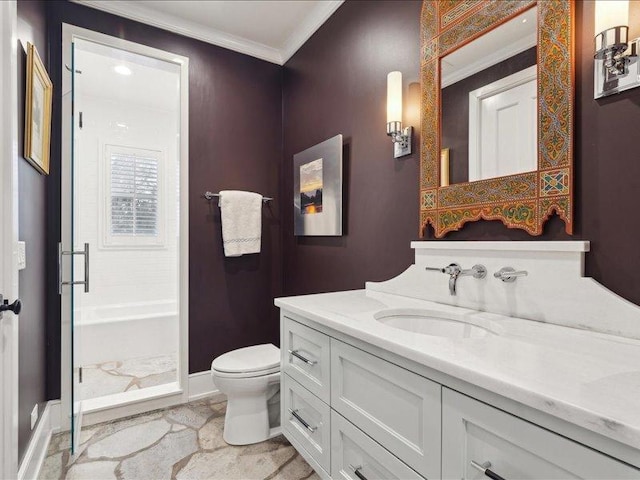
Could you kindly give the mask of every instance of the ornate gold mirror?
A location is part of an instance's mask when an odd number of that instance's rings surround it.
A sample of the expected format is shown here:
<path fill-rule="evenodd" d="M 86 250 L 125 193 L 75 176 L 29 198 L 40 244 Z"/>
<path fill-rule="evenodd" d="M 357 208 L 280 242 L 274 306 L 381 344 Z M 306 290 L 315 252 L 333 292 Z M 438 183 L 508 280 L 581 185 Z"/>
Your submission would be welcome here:
<path fill-rule="evenodd" d="M 466 222 L 482 219 L 502 221 L 507 227 L 523 229 L 532 235 L 540 235 L 546 220 L 555 212 L 564 220 L 567 233 L 572 233 L 573 215 L 573 2 L 568 0 L 424 0 L 421 21 L 421 72 L 422 96 L 420 207 L 421 235 L 425 236 L 429 223 L 434 229 L 436 238 L 461 228 Z"/>

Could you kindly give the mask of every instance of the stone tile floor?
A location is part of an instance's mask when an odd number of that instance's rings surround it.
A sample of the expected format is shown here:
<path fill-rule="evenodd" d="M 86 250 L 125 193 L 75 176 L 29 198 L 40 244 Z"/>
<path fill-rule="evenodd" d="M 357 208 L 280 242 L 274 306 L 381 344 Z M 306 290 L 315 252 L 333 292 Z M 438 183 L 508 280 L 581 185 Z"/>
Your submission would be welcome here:
<path fill-rule="evenodd" d="M 89 399 L 149 387 L 160 385 L 177 381 L 177 369 L 176 354 L 128 359 L 119 361 L 111 361 L 93 365 L 83 366 L 82 399 Z"/>
<path fill-rule="evenodd" d="M 46 480 L 225 480 L 231 479 L 246 480 L 320 480 L 314 471 L 288 442 L 283 436 L 257 444 L 239 447 L 226 444 L 222 437 L 226 402 L 216 403 L 205 400 L 84 428 L 81 434 L 81 452 L 74 464 L 69 464 L 69 432 L 53 436 L 39 479 Z"/>

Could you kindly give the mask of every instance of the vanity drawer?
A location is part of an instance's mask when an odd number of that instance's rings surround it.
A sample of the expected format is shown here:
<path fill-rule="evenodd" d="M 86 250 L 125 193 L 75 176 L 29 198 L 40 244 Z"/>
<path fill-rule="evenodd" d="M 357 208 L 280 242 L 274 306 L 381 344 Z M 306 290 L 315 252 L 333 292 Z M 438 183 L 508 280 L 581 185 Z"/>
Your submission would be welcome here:
<path fill-rule="evenodd" d="M 472 460 L 479 464 L 490 462 L 490 470 L 505 479 L 544 479 L 548 480 L 577 478 L 584 479 L 640 479 L 640 471 L 589 448 L 483 403 L 443 387 L 442 479 L 483 479 L 487 477 L 471 465 Z"/>
<path fill-rule="evenodd" d="M 330 337 L 288 318 L 284 317 L 283 322 L 282 355 L 282 372 L 289 375 L 326 403 L 329 403 L 330 395 Z"/>
<path fill-rule="evenodd" d="M 287 437 L 292 436 L 298 444 L 303 447 L 310 456 L 326 471 L 330 471 L 330 407 L 308 391 L 285 373 L 282 377 L 281 391 L 282 411 L 282 428 Z"/>
<path fill-rule="evenodd" d="M 331 411 L 331 447 L 332 479 L 357 480 L 363 478 L 356 475 L 356 470 L 368 480 L 378 479 L 393 480 L 397 479 L 401 480 L 422 479 L 422 477 L 336 412 Z"/>
<path fill-rule="evenodd" d="M 424 477 L 436 479 L 440 476 L 441 388 L 439 384 L 337 340 L 333 339 L 331 347 L 331 406 L 346 418 Z"/>

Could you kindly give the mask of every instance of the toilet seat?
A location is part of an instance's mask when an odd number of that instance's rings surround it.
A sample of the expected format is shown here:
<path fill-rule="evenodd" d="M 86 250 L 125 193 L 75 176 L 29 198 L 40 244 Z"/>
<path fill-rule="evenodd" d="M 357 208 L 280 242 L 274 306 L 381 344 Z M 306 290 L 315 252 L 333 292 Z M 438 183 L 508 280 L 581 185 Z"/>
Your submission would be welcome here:
<path fill-rule="evenodd" d="M 272 344 L 262 344 L 238 349 L 224 354 L 213 360 L 211 367 L 213 374 L 220 377 L 237 378 L 258 377 L 272 374 L 280 371 L 280 350 Z"/>
<path fill-rule="evenodd" d="M 249 378 L 253 378 L 271 375 L 280 372 L 280 367 L 278 367 L 271 369 L 263 371 L 254 372 L 234 373 L 220 371 L 216 370 L 212 370 L 213 376 L 219 378 L 230 378 L 234 379 Z"/>

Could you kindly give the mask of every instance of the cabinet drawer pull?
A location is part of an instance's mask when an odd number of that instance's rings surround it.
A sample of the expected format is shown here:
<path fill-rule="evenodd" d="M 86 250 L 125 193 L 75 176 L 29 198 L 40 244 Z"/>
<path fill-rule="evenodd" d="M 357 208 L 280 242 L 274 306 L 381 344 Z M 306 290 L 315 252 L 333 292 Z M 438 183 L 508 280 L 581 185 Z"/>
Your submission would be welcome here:
<path fill-rule="evenodd" d="M 297 412 L 297 409 L 293 409 L 289 408 L 289 411 L 294 418 L 303 426 L 309 431 L 313 434 L 317 429 L 317 427 L 313 427 L 308 424 Z"/>
<path fill-rule="evenodd" d="M 486 476 L 494 480 L 505 480 L 505 479 L 491 470 L 490 471 L 491 463 L 487 462 L 480 464 L 472 460 L 471 463 L 473 467 L 481 472 Z"/>
<path fill-rule="evenodd" d="M 362 468 L 362 466 L 358 466 L 356 467 L 352 465 L 350 465 L 350 467 L 354 472 L 358 479 L 363 480 L 368 480 L 366 476 L 361 473 L 360 471 Z"/>
<path fill-rule="evenodd" d="M 296 350 L 288 350 L 288 353 L 293 356 L 297 358 L 307 364 L 311 366 L 316 365 L 318 361 L 312 360 L 310 360 L 303 356 Z"/>

